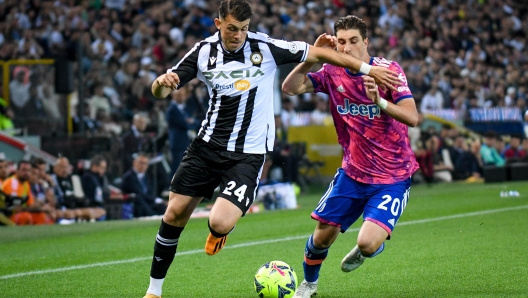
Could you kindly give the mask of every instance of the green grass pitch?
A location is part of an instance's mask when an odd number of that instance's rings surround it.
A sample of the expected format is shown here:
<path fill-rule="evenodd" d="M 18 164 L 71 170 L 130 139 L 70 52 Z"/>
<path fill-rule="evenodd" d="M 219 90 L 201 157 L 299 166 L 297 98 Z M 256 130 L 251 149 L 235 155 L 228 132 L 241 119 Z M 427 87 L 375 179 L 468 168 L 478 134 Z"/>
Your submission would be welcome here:
<path fill-rule="evenodd" d="M 528 297 L 528 182 L 497 184 L 438 184 L 431 187 L 420 185 L 412 187 L 409 203 L 383 253 L 374 259 L 369 259 L 356 272 L 342 273 L 339 268 L 340 259 L 356 244 L 358 222 L 346 233 L 338 237 L 321 269 L 318 298 L 367 297 Z M 78 225 L 0 228 L 0 297 L 142 297 L 147 289 L 153 244 L 160 223 L 156 221 L 112 221 Z M 180 239 L 178 253 L 165 281 L 163 297 L 257 297 L 253 289 L 253 275 L 263 263 L 273 260 L 285 261 L 294 267 L 301 282 L 304 243 L 315 227 L 315 221 L 308 216 L 325 190 L 320 188 L 298 198 L 300 209 L 249 214 L 241 220 L 221 253 L 212 257 L 205 254 L 203 248 L 208 232 L 206 219 L 191 219 Z M 517 189 L 521 196 L 500 198 L 500 190 Z"/>

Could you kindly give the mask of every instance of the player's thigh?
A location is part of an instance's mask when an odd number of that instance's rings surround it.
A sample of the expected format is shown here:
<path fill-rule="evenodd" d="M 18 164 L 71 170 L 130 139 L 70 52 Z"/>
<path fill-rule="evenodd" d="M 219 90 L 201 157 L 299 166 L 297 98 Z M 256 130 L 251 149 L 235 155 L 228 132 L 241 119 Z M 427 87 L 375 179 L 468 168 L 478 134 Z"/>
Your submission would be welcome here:
<path fill-rule="evenodd" d="M 197 142 L 193 142 L 185 153 L 179 166 L 171 181 L 170 192 L 185 196 L 194 197 L 200 197 L 211 198 L 214 192 L 214 190 L 218 185 L 220 180 L 220 176 L 216 169 L 216 165 L 210 160 L 214 157 L 214 153 L 209 150 L 207 146 L 200 146 Z"/>
<path fill-rule="evenodd" d="M 218 196 L 227 200 L 239 208 L 242 212 L 242 217 L 246 212 L 254 201 L 260 178 L 265 160 L 265 156 L 262 154 L 244 154 L 241 158 L 225 167 L 221 172 L 220 192 Z"/>
<path fill-rule="evenodd" d="M 365 202 L 362 188 L 363 186 L 346 175 L 342 169 L 339 169 L 336 175 L 311 215 L 312 217 L 320 222 L 340 228 L 343 233 L 362 215 Z"/>
<path fill-rule="evenodd" d="M 388 234 L 388 239 L 389 238 L 396 224 L 404 210 L 409 199 L 411 181 L 410 178 L 403 181 L 388 185 L 379 186 L 378 190 L 370 197 L 365 207 L 363 216 L 365 221 L 369 221 L 374 223 L 383 228 Z"/>

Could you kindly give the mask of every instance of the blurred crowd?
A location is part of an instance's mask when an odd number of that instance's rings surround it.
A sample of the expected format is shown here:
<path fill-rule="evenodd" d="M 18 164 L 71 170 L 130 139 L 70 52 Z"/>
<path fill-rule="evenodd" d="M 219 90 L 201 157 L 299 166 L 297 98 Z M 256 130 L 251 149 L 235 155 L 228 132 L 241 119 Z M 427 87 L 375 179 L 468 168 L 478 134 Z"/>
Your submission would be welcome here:
<path fill-rule="evenodd" d="M 120 147 L 112 156 L 102 158 L 112 170 L 113 178 L 123 178 L 127 171 L 138 173 L 134 168 L 138 154 L 161 166 L 149 168 L 153 190 L 150 202 L 162 203 L 157 199 L 175 170 L 189 141 L 194 138 L 207 109 L 209 97 L 203 84 L 194 80 L 164 100 L 155 99 L 150 92 L 151 81 L 178 62 L 194 44 L 216 32 L 213 21 L 217 14 L 218 1 L 192 0 L 63 0 L 51 1 L 29 0 L 0 0 L 0 60 L 58 58 L 70 60 L 75 74 L 72 93 L 67 96 L 56 92 L 53 65 L 41 64 L 34 65 L 12 64 L 9 70 L 9 86 L 0 85 L 0 92 L 7 88 L 10 96 L 0 93 L 0 129 L 10 133 L 36 119 L 41 119 L 46 125 L 39 124 L 42 134 L 65 134 L 68 128 L 78 133 L 83 126 L 85 135 L 109 137 L 119 141 Z M 333 24 L 340 17 L 353 14 L 362 18 L 368 23 L 369 53 L 399 62 L 405 72 L 419 110 L 423 113 L 444 109 L 453 109 L 467 115 L 471 108 L 516 107 L 524 117 L 528 95 L 528 2 L 509 0 L 378 0 L 250 0 L 254 13 L 249 30 L 263 32 L 274 38 L 290 40 L 302 40 L 312 44 L 321 33 L 333 34 Z M 446 127 L 437 132 L 423 127 L 409 131 L 413 136 L 413 148 L 419 160 L 423 181 L 481 178 L 483 164 L 507 162 L 514 147 L 516 158 L 524 158 L 528 144 L 522 135 L 505 140 L 490 133 L 482 141 L 459 134 Z M 298 125 L 332 125 L 326 97 L 322 94 L 286 95 L 279 91 L 282 82 L 294 65 L 280 67 L 276 84 L 277 140 L 271 161 L 281 165 L 286 181 L 297 181 L 297 166 L 303 157 L 295 154 L 287 140 L 288 127 Z M 50 219 L 90 220 L 103 218 L 101 200 L 90 199 L 75 209 L 62 204 L 55 191 L 55 210 L 71 209 L 75 212 L 55 213 Z M 108 199 L 111 193 L 106 187 L 103 196 Z M 34 168 L 32 161 L 19 166 Z M 42 175 L 52 189 L 53 183 Z"/>
<path fill-rule="evenodd" d="M 528 50 L 526 46 L 528 30 L 528 3 L 524 1 L 502 0 L 475 1 L 441 0 L 432 1 L 418 0 L 345 1 L 341 0 L 252 0 L 254 15 L 249 30 L 264 32 L 274 38 L 312 42 L 323 32 L 332 34 L 335 19 L 350 14 L 358 15 L 366 21 L 369 27 L 370 53 L 398 61 L 406 72 L 409 85 L 421 111 L 449 108 L 464 110 L 475 107 L 518 107 L 523 113 L 526 109 L 528 70 Z M 213 20 L 217 13 L 217 1 L 76 0 L 41 1 L 37 0 L 0 1 L 0 56 L 3 60 L 53 58 L 60 56 L 80 60 L 75 66 L 81 68 L 84 76 L 82 82 L 84 90 L 81 100 L 76 93 L 70 101 L 73 117 L 89 117 L 88 132 L 104 134 L 121 134 L 126 128 L 133 114 L 138 111 L 148 111 L 154 124 L 162 131 L 167 125 L 163 112 L 169 106 L 169 101 L 155 100 L 150 93 L 150 85 L 156 76 L 177 63 L 196 42 L 216 32 Z M 11 72 L 10 99 L 15 118 L 34 117 L 52 117 L 58 127 L 67 115 L 66 106 L 53 92 L 53 76 L 40 70 L 30 71 L 22 67 Z M 291 109 L 297 112 L 310 112 L 318 110 L 319 102 L 326 100 L 322 96 L 309 94 L 297 97 L 281 96 L 286 110 Z M 324 123 L 324 117 L 305 115 L 291 118 L 294 124 Z M 207 92 L 190 90 L 196 105 L 207 105 Z M 282 68 L 277 88 L 292 66 Z M 84 115 L 75 115 L 80 104 L 85 104 Z M 203 110 L 192 111 L 200 119 Z M 78 47 L 82 47 L 82 57 L 78 57 Z M 203 84 L 196 84 L 192 89 L 203 88 Z M 287 127 L 289 119 L 283 119 Z"/>

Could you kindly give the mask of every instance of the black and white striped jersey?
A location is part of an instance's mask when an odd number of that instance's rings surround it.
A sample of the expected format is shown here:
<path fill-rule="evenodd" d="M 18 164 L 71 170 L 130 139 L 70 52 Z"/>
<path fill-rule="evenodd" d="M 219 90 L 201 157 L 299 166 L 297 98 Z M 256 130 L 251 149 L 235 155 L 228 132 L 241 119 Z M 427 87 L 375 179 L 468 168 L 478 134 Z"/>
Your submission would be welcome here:
<path fill-rule="evenodd" d="M 248 32 L 246 40 L 242 47 L 234 52 L 227 51 L 222 44 L 219 31 L 216 34 L 196 44 L 182 59 L 178 64 L 167 71 L 177 73 L 180 79 L 180 87 L 196 77 L 207 85 L 210 97 L 208 112 L 202 123 L 197 137 L 211 144 L 215 147 L 229 151 L 258 154 L 262 154 L 273 149 L 275 130 L 273 106 L 273 97 L 275 74 L 278 65 L 294 62 L 298 63 L 306 60 L 309 48 L 308 43 L 296 41 L 291 42 L 273 39 L 262 33 Z"/>

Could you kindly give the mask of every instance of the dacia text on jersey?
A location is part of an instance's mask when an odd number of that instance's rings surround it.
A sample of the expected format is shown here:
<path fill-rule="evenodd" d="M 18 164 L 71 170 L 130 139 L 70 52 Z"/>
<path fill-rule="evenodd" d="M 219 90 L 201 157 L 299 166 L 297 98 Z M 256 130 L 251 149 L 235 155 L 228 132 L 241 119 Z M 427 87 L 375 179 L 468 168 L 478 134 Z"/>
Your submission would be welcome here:
<path fill-rule="evenodd" d="M 249 69 L 245 70 L 225 71 L 221 71 L 217 73 L 212 71 L 206 72 L 202 72 L 205 78 L 210 81 L 214 79 L 241 79 L 234 82 L 230 84 L 217 84 L 219 83 L 213 85 L 213 89 L 218 90 L 224 90 L 234 88 L 238 90 L 249 90 L 251 83 L 247 80 L 243 80 L 242 78 L 247 78 L 251 77 L 264 76 L 264 72 L 257 68 L 254 72 Z"/>
<path fill-rule="evenodd" d="M 338 105 L 337 110 L 339 114 L 344 115 L 349 114 L 353 116 L 357 115 L 366 116 L 370 119 L 374 119 L 375 116 L 380 117 L 381 109 L 377 105 L 373 104 L 371 105 L 350 103 L 350 100 L 347 98 L 344 99 L 344 105 Z"/>

